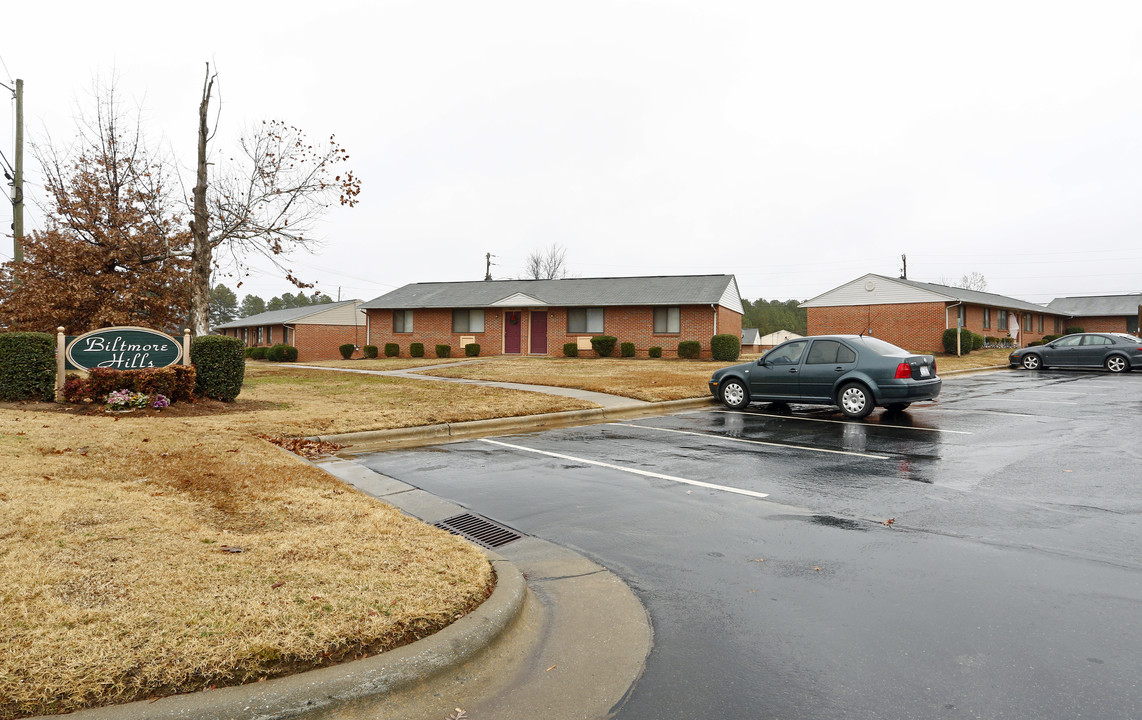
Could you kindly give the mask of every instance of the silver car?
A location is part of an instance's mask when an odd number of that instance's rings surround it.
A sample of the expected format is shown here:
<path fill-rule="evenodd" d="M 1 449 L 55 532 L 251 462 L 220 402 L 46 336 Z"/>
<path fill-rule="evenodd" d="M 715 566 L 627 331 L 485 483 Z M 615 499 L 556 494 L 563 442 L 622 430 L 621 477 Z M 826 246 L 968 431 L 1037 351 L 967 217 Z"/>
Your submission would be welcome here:
<path fill-rule="evenodd" d="M 1009 355 L 1009 362 L 1012 367 L 1021 367 L 1028 370 L 1037 370 L 1052 367 L 1101 367 L 1114 373 L 1126 372 L 1136 367 L 1142 367 L 1142 338 L 1124 333 L 1077 333 L 1064 336 L 1043 345 L 1017 349 Z"/>

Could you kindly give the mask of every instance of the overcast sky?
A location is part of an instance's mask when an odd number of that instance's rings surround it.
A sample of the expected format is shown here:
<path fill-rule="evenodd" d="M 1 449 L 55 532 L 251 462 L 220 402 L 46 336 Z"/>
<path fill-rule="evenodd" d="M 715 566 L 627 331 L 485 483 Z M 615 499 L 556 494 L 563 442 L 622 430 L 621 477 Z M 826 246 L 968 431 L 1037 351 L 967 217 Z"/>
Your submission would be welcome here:
<path fill-rule="evenodd" d="M 14 2 L 3 11 L 2 81 L 25 80 L 25 132 L 32 138 L 69 139 L 78 109 L 90 109 L 93 78 L 118 73 L 121 99 L 141 106 L 148 134 L 191 167 L 205 61 L 217 64 L 223 103 L 216 150 L 230 152 L 242 128 L 263 119 L 281 118 L 319 139 L 335 132 L 364 186 L 356 209 L 333 208 L 319 230 L 326 243 L 317 255 L 296 255 L 294 270 L 329 295 L 370 299 L 409 282 L 482 280 L 489 251 L 494 278 L 522 277 L 527 254 L 557 243 L 566 248 L 569 272 L 580 277 L 708 273 L 735 273 L 744 298 L 808 299 L 869 272 L 898 276 L 906 253 L 909 279 L 934 282 L 982 272 L 990 291 L 1044 304 L 1056 296 L 1142 291 L 1142 2 L 922 2 L 501 1 L 96 3 Z M 271 297 L 296 288 L 260 269 L 237 292 Z M 0 126 L 0 149 L 12 161 L 14 112 L 9 105 Z M 30 197 L 43 200 L 38 167 L 26 154 Z M 27 229 L 43 228 L 42 214 L 32 206 Z M 0 258 L 11 259 L 11 239 L 4 237 Z M 11 210 L 4 205 L 0 219 L 8 234 Z"/>

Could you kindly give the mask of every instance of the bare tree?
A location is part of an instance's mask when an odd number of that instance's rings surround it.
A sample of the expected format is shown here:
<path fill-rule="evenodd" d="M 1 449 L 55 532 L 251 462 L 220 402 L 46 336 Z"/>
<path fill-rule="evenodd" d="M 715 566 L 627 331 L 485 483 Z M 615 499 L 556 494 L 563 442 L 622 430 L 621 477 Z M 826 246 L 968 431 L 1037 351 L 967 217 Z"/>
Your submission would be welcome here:
<path fill-rule="evenodd" d="M 566 277 L 567 273 L 566 264 L 566 249 L 556 243 L 550 246 L 546 251 L 540 250 L 533 251 L 528 257 L 525 264 L 525 275 L 531 279 L 560 279 Z"/>
<path fill-rule="evenodd" d="M 311 143 L 302 131 L 279 120 L 267 121 L 245 133 L 240 141 L 241 159 L 216 164 L 212 182 L 208 176 L 207 148 L 218 127 L 210 128 L 209 107 L 217 75 L 207 67 L 199 109 L 197 161 L 193 201 L 190 310 L 192 327 L 197 335 L 207 332 L 211 272 L 225 264 L 240 275 L 245 269 L 245 256 L 259 254 L 269 259 L 295 287 L 313 287 L 299 280 L 281 261 L 294 249 L 315 250 L 318 243 L 307 233 L 333 203 L 351 207 L 356 204 L 361 184 L 351 171 L 337 171 L 350 157 L 331 135 L 327 143 Z"/>
<path fill-rule="evenodd" d="M 957 282 L 943 276 L 940 277 L 939 284 L 951 287 L 955 287 L 982 292 L 986 291 L 988 284 L 983 274 L 973 271 L 972 273 L 963 275 Z"/>

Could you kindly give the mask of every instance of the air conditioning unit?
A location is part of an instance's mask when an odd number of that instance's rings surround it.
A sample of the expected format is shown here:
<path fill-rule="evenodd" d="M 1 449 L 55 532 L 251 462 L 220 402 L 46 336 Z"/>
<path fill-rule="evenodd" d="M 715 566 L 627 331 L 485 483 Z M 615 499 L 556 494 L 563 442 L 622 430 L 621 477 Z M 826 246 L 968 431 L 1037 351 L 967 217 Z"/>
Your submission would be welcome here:
<path fill-rule="evenodd" d="M 475 344 L 476 340 L 475 336 L 460 336 L 460 342 L 461 348 L 469 344 Z"/>
<path fill-rule="evenodd" d="M 591 336 L 581 336 L 577 338 L 577 348 L 580 350 L 592 350 Z"/>

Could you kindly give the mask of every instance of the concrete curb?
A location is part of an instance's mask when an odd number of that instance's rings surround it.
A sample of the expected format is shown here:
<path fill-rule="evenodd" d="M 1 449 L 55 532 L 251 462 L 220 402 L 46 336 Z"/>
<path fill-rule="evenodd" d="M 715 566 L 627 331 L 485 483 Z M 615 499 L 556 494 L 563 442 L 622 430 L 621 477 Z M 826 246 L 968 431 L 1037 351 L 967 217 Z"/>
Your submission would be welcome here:
<path fill-rule="evenodd" d="M 420 684 L 475 657 L 511 626 L 523 608 L 527 590 L 523 577 L 514 564 L 493 553 L 485 551 L 497 573 L 497 583 L 492 595 L 469 614 L 434 634 L 410 644 L 372 657 L 257 683 L 79 711 L 65 717 L 77 720 L 230 720 L 237 718 L 264 720 L 296 717 L 321 709 L 330 709 L 365 697 L 398 692 Z M 50 720 L 50 715 L 31 720 Z"/>
<path fill-rule="evenodd" d="M 317 436 L 310 439 L 349 445 L 404 445 L 422 442 L 436 442 L 452 438 L 476 437 L 517 431 L 528 432 L 555 427 L 598 423 L 627 418 L 660 415 L 717 404 L 713 397 L 707 397 L 619 407 L 609 409 L 601 408 L 440 424 L 381 430 L 364 431 Z"/>

